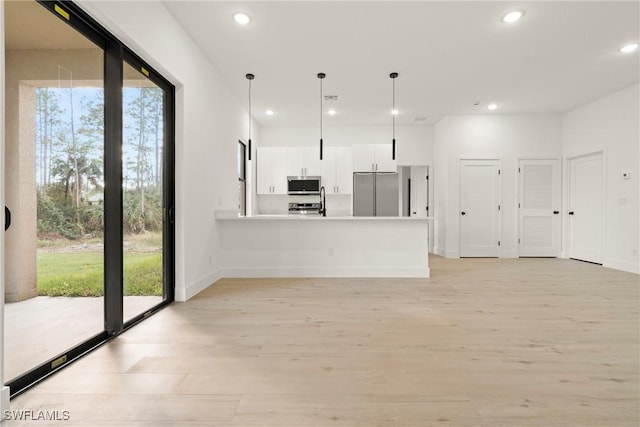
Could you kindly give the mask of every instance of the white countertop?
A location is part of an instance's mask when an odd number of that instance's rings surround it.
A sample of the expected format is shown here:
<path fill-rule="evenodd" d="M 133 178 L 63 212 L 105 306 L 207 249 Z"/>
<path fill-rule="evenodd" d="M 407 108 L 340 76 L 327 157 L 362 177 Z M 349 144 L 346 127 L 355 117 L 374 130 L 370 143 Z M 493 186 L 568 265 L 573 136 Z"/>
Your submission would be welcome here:
<path fill-rule="evenodd" d="M 325 217 L 318 215 L 301 215 L 291 214 L 239 216 L 236 212 L 230 211 L 216 211 L 215 220 L 222 220 L 257 221 L 269 220 L 270 221 L 280 221 L 284 220 L 289 221 L 423 221 L 432 220 L 434 217 L 365 217 L 343 216 L 329 216 Z"/>

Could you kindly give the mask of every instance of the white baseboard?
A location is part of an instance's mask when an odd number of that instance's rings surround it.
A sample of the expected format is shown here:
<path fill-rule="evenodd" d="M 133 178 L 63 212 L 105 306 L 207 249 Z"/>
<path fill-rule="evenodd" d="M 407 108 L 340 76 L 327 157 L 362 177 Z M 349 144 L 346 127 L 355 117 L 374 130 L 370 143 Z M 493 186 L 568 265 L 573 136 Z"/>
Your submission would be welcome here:
<path fill-rule="evenodd" d="M 445 253 L 445 257 L 448 258 L 460 258 L 460 255 L 458 250 L 446 250 Z"/>
<path fill-rule="evenodd" d="M 443 248 L 435 247 L 434 248 L 434 253 L 437 255 L 445 257 L 445 252 Z"/>
<path fill-rule="evenodd" d="M 518 258 L 518 254 L 517 250 L 503 250 L 501 253 L 500 259 L 501 258 Z"/>
<path fill-rule="evenodd" d="M 632 273 L 640 274 L 640 264 L 630 262 L 613 259 L 607 259 L 603 264 L 604 268 L 605 267 Z"/>
<path fill-rule="evenodd" d="M 217 281 L 222 278 L 222 273 L 218 270 L 210 274 L 189 285 L 185 288 L 176 288 L 175 293 L 175 300 L 180 302 L 184 302 L 188 300 L 210 286 Z"/>
<path fill-rule="evenodd" d="M 283 278 L 287 277 L 340 278 L 425 278 L 430 277 L 430 268 L 418 268 L 376 267 L 356 268 L 338 268 L 334 267 L 328 268 L 306 267 L 280 267 L 276 268 L 248 268 L 224 269 L 224 278 Z"/>

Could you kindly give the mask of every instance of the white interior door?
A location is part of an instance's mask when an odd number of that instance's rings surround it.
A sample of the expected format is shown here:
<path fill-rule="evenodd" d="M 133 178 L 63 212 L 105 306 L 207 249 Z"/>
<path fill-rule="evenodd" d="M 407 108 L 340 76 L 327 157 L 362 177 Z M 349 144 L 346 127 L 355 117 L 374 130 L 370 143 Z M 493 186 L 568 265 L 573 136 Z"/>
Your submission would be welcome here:
<path fill-rule="evenodd" d="M 461 160 L 460 179 L 460 257 L 499 257 L 499 216 L 500 212 L 499 189 L 499 160 Z"/>
<path fill-rule="evenodd" d="M 602 152 L 592 155 L 574 158 L 569 160 L 570 187 L 568 216 L 569 230 L 569 257 L 580 260 L 602 264 L 603 260 L 604 216 L 604 186 L 603 161 Z"/>
<path fill-rule="evenodd" d="M 559 160 L 520 160 L 519 167 L 519 256 L 524 257 L 557 257 L 559 248 L 560 206 L 560 173 Z"/>

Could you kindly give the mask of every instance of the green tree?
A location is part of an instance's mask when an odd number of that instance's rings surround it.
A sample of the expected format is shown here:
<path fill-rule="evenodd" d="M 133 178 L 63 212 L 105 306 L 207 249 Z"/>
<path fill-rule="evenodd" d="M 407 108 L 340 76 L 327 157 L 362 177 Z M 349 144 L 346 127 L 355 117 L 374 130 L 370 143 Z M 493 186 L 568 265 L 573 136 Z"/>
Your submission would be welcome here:
<path fill-rule="evenodd" d="M 156 217 L 158 212 L 147 212 L 151 208 L 155 210 L 160 209 L 154 204 L 147 206 L 148 192 L 159 192 L 160 177 L 161 171 L 160 163 L 162 140 L 162 109 L 163 95 L 160 89 L 153 87 L 143 87 L 139 88 L 127 88 L 128 96 L 128 101 L 125 107 L 125 127 L 127 131 L 127 145 L 133 154 L 125 164 L 127 170 L 134 174 L 133 180 L 138 200 L 134 203 L 131 197 L 125 197 L 125 205 L 127 201 L 131 206 L 125 206 L 125 216 L 133 221 L 129 228 L 136 232 L 143 232 L 147 230 L 147 216 Z M 127 211 L 133 213 L 130 216 L 126 215 Z M 151 195 L 153 199 L 156 195 Z"/>
<path fill-rule="evenodd" d="M 36 139 L 37 171 L 38 187 L 43 196 L 46 197 L 48 187 L 51 182 L 52 152 L 53 150 L 53 136 L 61 122 L 61 117 L 62 111 L 59 104 L 60 100 L 55 91 L 49 88 L 36 88 Z"/>

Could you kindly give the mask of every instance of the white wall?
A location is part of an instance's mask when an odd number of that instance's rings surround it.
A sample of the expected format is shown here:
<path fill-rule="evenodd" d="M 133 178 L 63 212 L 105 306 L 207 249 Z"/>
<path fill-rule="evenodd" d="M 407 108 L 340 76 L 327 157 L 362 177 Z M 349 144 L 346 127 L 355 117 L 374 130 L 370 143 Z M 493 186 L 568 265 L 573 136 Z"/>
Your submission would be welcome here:
<path fill-rule="evenodd" d="M 606 175 L 605 253 L 604 266 L 639 273 L 640 265 L 638 257 L 639 239 L 639 181 L 640 137 L 639 84 L 630 87 L 564 114 L 563 119 L 563 140 L 562 149 L 564 157 L 568 158 L 599 151 L 604 151 Z M 630 172 L 631 179 L 623 179 L 622 172 Z M 565 191 L 565 204 L 568 199 Z"/>
<path fill-rule="evenodd" d="M 443 256 L 447 256 L 446 251 L 446 235 L 448 203 L 449 196 L 448 192 L 449 184 L 447 162 L 447 158 L 449 143 L 449 137 L 450 119 L 448 116 L 441 119 L 434 127 L 434 165 L 433 170 L 434 184 L 434 208 L 431 215 L 434 217 L 434 253 Z M 453 257 L 453 254 L 448 255 Z"/>
<path fill-rule="evenodd" d="M 434 151 L 436 155 L 435 177 L 436 195 L 436 252 L 451 257 L 459 257 L 459 185 L 459 159 L 464 158 L 497 158 L 501 160 L 501 206 L 501 238 L 500 257 L 517 257 L 517 212 L 518 158 L 561 158 L 562 120 L 561 115 L 451 115 L 441 120 L 436 126 Z"/>
<path fill-rule="evenodd" d="M 176 300 L 186 300 L 218 279 L 222 268 L 218 228 L 214 218 L 215 210 L 237 210 L 237 140 L 247 138 L 247 115 L 241 103 L 233 96 L 216 69 L 207 59 L 163 5 L 159 2 L 126 2 L 126 14 L 121 2 L 98 2 L 82 0 L 79 5 L 176 85 Z"/>

